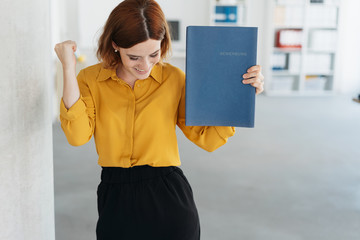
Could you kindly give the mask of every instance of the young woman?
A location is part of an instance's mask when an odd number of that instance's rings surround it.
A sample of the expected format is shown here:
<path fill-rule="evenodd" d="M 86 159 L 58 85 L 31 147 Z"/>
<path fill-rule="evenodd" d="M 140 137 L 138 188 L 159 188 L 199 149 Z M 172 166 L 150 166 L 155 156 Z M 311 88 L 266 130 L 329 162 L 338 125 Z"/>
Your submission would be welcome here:
<path fill-rule="evenodd" d="M 185 75 L 181 70 L 163 61 L 170 48 L 170 38 L 168 26 L 161 8 L 154 0 L 124 0 L 112 11 L 107 21 L 102 35 L 99 40 L 99 47 L 97 53 L 100 63 L 81 70 L 76 79 L 75 68 L 76 60 L 74 54 L 76 43 L 70 40 L 56 45 L 55 50 L 63 66 L 64 78 L 64 89 L 60 109 L 61 126 L 70 144 L 76 146 L 84 144 L 94 135 L 97 151 L 99 158 L 98 163 L 102 167 L 101 182 L 98 187 L 98 209 L 99 217 L 96 230 L 98 240 L 140 239 L 169 240 L 200 240 L 200 223 L 191 187 L 179 166 L 180 162 L 175 131 L 176 125 L 181 129 L 188 139 L 207 151 L 213 151 L 227 142 L 228 138 L 234 134 L 234 128 L 211 126 L 206 127 L 192 126 L 185 126 Z M 258 94 L 263 91 L 263 77 L 259 66 L 252 66 L 244 76 L 244 84 L 250 84 L 255 87 Z"/>

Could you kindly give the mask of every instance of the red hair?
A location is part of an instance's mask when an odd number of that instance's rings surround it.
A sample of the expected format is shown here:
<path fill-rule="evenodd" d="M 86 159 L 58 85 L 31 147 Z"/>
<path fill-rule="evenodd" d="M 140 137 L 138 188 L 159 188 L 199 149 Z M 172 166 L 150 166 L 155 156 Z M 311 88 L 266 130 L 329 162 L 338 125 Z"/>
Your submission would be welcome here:
<path fill-rule="evenodd" d="M 148 39 L 161 40 L 161 54 L 160 59 L 163 60 L 167 55 L 171 46 L 171 40 L 168 25 L 163 12 L 157 2 L 153 0 L 125 0 L 118 5 L 111 13 L 108 18 L 101 36 L 98 43 L 97 58 L 103 62 L 105 68 L 112 68 L 121 63 L 121 59 L 119 53 L 115 53 L 112 44 L 113 41 L 118 47 L 125 48 L 129 48 Z"/>

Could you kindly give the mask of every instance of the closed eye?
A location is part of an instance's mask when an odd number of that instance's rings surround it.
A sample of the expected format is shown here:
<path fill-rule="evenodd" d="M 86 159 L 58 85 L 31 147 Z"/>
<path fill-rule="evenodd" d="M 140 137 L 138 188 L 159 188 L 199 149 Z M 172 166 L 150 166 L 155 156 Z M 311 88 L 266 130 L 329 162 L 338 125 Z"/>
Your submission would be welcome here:
<path fill-rule="evenodd" d="M 160 53 L 160 49 L 156 50 L 158 51 L 153 52 L 150 56 L 150 57 L 154 58 L 158 57 L 159 53 Z"/>
<path fill-rule="evenodd" d="M 141 57 L 142 56 L 139 56 L 127 54 L 127 56 L 128 56 L 130 60 L 135 61 L 139 60 Z M 158 57 L 160 50 L 160 49 L 156 51 L 150 55 L 151 58 L 155 58 Z"/>

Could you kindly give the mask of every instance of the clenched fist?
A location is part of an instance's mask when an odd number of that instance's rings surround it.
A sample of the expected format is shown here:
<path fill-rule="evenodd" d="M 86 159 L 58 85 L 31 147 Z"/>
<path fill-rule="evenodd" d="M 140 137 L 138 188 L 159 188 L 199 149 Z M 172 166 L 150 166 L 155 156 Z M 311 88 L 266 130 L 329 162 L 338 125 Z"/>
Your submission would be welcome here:
<path fill-rule="evenodd" d="M 56 45 L 54 49 L 58 57 L 61 62 L 64 69 L 71 68 L 75 68 L 76 64 L 76 58 L 74 54 L 77 48 L 77 46 L 76 42 L 69 40 L 64 42 L 56 44 Z"/>

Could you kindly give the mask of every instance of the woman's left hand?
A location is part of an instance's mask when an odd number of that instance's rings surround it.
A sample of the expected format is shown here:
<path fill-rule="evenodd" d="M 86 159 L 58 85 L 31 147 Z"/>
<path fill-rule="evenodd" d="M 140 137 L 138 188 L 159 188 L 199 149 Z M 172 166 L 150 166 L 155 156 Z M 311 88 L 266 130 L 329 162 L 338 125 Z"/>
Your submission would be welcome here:
<path fill-rule="evenodd" d="M 264 77 L 261 72 L 261 67 L 260 65 L 256 65 L 251 67 L 246 71 L 248 72 L 243 75 L 244 80 L 243 81 L 244 84 L 251 84 L 252 86 L 256 88 L 256 94 L 259 94 L 264 91 Z"/>

